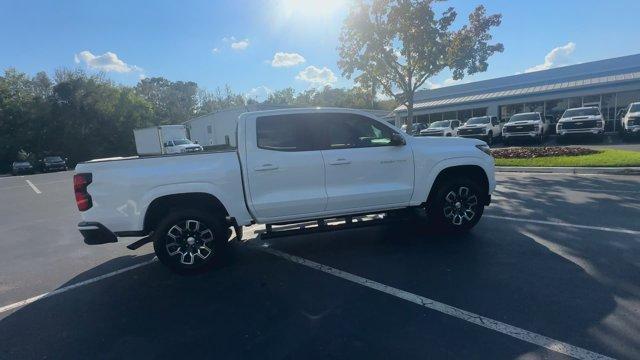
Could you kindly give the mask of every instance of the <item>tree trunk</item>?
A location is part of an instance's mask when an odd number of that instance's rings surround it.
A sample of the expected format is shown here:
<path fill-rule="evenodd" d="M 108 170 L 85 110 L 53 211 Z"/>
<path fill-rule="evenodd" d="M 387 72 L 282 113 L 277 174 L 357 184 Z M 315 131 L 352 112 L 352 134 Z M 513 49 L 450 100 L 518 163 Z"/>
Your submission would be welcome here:
<path fill-rule="evenodd" d="M 404 122 L 408 127 L 412 126 L 413 122 L 413 106 L 414 104 L 412 96 L 408 101 L 407 104 L 407 116 Z"/>

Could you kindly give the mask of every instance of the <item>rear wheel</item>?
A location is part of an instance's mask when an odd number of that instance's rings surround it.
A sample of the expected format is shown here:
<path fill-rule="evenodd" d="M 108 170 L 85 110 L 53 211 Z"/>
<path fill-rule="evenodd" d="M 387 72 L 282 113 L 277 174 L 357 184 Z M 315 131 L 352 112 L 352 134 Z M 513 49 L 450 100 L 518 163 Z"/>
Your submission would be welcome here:
<path fill-rule="evenodd" d="M 224 223 L 222 216 L 198 210 L 180 210 L 164 217 L 159 223 L 154 232 L 154 249 L 158 259 L 172 270 L 179 273 L 192 273 L 206 270 L 219 263 L 224 255 L 227 245 L 229 229 Z"/>
<path fill-rule="evenodd" d="M 470 179 L 461 178 L 455 179 L 447 178 L 440 182 L 433 198 L 427 206 L 426 212 L 429 224 L 438 230 L 453 233 L 459 233 L 469 231 L 480 219 L 484 210 L 484 201 L 486 196 L 476 182 Z"/>

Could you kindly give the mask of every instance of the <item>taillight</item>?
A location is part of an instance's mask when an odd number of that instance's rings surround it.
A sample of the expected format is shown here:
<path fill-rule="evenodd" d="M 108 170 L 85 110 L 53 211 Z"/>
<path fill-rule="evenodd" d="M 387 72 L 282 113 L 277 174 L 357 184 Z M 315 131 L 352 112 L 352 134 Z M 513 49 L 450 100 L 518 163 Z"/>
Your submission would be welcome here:
<path fill-rule="evenodd" d="M 77 207 L 78 207 L 79 211 L 86 211 L 92 207 L 92 200 L 91 196 L 87 193 L 87 187 L 92 181 L 92 173 L 81 173 L 74 175 L 73 179 L 74 183 L 74 189 Z"/>

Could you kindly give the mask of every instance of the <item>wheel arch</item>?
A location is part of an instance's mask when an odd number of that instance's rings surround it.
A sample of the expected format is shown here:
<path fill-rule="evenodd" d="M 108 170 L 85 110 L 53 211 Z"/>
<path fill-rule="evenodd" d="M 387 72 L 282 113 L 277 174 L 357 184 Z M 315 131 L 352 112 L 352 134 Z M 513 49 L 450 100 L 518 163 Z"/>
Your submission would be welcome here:
<path fill-rule="evenodd" d="M 478 165 L 472 164 L 467 165 L 457 165 L 446 167 L 439 171 L 432 183 L 428 194 L 423 204 L 428 204 L 432 199 L 440 183 L 445 181 L 450 178 L 463 177 L 467 177 L 477 181 L 479 186 L 481 186 L 483 193 L 486 197 L 483 201 L 486 201 L 489 195 L 490 185 L 489 178 L 484 168 Z"/>
<path fill-rule="evenodd" d="M 175 209 L 195 209 L 209 212 L 220 213 L 226 218 L 229 214 L 223 203 L 215 196 L 209 193 L 199 192 L 188 192 L 165 195 L 155 198 L 148 206 L 144 216 L 143 229 L 146 233 L 152 231 L 162 218 L 165 215 Z"/>

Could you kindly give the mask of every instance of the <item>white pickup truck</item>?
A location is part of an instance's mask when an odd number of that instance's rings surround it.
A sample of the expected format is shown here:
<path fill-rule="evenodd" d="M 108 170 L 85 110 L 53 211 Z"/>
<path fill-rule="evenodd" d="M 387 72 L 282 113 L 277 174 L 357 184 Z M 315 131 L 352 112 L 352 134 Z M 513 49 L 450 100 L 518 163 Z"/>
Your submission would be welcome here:
<path fill-rule="evenodd" d="M 215 152 L 203 152 L 172 155 L 94 160 L 77 165 L 74 180 L 75 198 L 83 220 L 77 225 L 87 244 L 99 244 L 118 241 L 118 237 L 143 237 L 145 241 L 154 243 L 154 249 L 160 261 L 174 270 L 187 272 L 212 266 L 222 255 L 233 226 L 241 234 L 242 226 L 253 224 L 280 224 L 384 212 L 408 208 L 425 208 L 429 225 L 450 232 L 468 231 L 478 222 L 495 186 L 494 161 L 485 142 L 476 139 L 413 137 L 364 112 L 347 109 L 288 109 L 245 113 L 239 117 L 237 127 L 237 149 Z"/>

